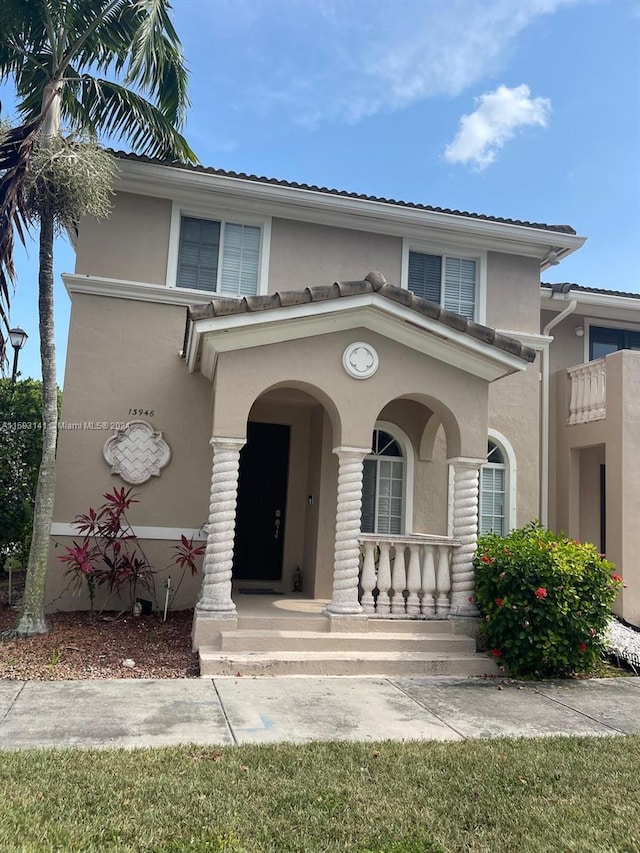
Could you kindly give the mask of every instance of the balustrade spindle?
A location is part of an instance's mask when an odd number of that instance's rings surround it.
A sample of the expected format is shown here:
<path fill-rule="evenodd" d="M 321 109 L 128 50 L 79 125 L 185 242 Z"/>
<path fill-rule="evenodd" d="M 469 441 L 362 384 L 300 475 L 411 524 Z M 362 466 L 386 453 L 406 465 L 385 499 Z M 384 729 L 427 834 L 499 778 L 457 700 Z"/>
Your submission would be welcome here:
<path fill-rule="evenodd" d="M 361 603 L 363 610 L 368 614 L 375 614 L 375 603 L 372 592 L 376 585 L 375 555 L 376 543 L 367 540 L 364 544 L 364 552 L 363 567 L 361 581 L 363 592 Z"/>
<path fill-rule="evenodd" d="M 380 548 L 377 579 L 378 595 L 376 612 L 379 615 L 389 616 L 390 612 L 389 590 L 391 585 L 390 548 L 391 542 L 382 540 L 378 543 Z"/>
<path fill-rule="evenodd" d="M 419 594 L 421 586 L 420 546 L 414 543 L 409 545 L 409 562 L 407 572 L 407 585 L 408 597 L 406 603 L 406 615 L 415 617 L 420 615 L 420 601 Z"/>
<path fill-rule="evenodd" d="M 405 615 L 405 604 L 404 591 L 406 587 L 406 575 L 405 548 L 404 544 L 394 543 L 394 557 L 392 575 L 392 584 L 393 592 L 391 602 L 391 613 L 394 615 Z"/>

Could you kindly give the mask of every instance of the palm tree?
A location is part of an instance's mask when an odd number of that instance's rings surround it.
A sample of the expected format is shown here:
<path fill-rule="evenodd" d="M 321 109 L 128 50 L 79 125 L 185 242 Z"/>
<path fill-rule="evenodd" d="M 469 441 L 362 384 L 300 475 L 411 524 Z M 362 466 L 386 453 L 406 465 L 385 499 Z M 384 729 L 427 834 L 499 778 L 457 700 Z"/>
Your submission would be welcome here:
<path fill-rule="evenodd" d="M 7 328 L 11 285 L 16 282 L 13 260 L 14 232 L 24 244 L 26 231 L 35 220 L 39 223 L 39 318 L 43 392 L 43 449 L 35 504 L 33 533 L 22 609 L 16 629 L 17 635 L 26 636 L 49 631 L 44 612 L 44 593 L 53 505 L 57 422 L 57 404 L 53 312 L 53 248 L 56 229 L 69 228 L 83 213 L 92 212 L 91 205 L 78 208 L 78 198 L 91 192 L 91 183 L 85 185 L 86 193 L 70 192 L 56 185 L 56 169 L 40 168 L 36 181 L 33 167 L 39 155 L 39 162 L 57 162 L 61 149 L 74 150 L 62 133 L 79 133 L 97 141 L 98 134 L 126 140 L 140 154 L 185 162 L 198 161 L 180 132 L 187 107 L 187 75 L 179 40 L 170 18 L 170 0 L 0 0 L 0 82 L 11 81 L 15 87 L 20 125 L 5 132 L 0 142 L 0 293 L 0 326 Z M 72 180 L 87 158 L 84 153 L 65 174 Z"/>

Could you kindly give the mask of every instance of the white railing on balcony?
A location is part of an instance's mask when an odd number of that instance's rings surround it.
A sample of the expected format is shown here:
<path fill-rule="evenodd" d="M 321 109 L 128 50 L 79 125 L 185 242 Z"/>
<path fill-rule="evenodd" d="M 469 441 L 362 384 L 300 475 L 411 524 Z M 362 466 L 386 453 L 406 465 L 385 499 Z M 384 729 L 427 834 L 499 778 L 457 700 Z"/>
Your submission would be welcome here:
<path fill-rule="evenodd" d="M 461 544 L 457 539 L 432 535 L 384 536 L 373 534 L 361 534 L 360 541 L 362 555 L 360 584 L 361 590 L 360 602 L 364 611 L 369 617 L 398 618 L 447 618 L 450 609 L 451 567 L 452 550 Z"/>
<path fill-rule="evenodd" d="M 567 369 L 571 384 L 569 424 L 585 423 L 602 419 L 606 417 L 606 370 L 605 359 L 600 359 Z"/>

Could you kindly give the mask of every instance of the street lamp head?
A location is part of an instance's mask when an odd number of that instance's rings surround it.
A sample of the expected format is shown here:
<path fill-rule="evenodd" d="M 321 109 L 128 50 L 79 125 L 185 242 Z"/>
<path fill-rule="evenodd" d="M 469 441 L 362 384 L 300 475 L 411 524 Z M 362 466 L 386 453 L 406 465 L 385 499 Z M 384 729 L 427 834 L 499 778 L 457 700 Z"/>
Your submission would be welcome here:
<path fill-rule="evenodd" d="M 15 327 L 9 330 L 9 336 L 11 344 L 14 350 L 19 351 L 24 345 L 29 335 L 20 327 Z"/>

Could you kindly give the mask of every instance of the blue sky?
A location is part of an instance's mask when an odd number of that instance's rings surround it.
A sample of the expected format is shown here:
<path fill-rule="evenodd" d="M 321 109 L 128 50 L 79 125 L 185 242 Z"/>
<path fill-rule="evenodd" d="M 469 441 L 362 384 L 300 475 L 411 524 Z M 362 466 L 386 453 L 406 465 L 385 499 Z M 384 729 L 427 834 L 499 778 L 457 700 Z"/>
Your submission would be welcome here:
<path fill-rule="evenodd" d="M 588 286 L 640 292 L 640 2 L 634 0 L 241 0 L 174 0 L 175 21 L 190 70 L 191 107 L 185 134 L 204 165 L 529 221 L 570 224 L 589 239 L 583 249 L 544 275 L 546 281 L 570 281 Z M 19 361 L 23 376 L 40 376 L 37 336 L 37 248 L 18 258 L 19 280 L 10 319 L 31 334 Z M 63 379 L 69 300 L 61 283 L 56 293 L 59 382 Z M 56 274 L 74 269 L 73 251 L 61 240 L 56 253 Z"/>

